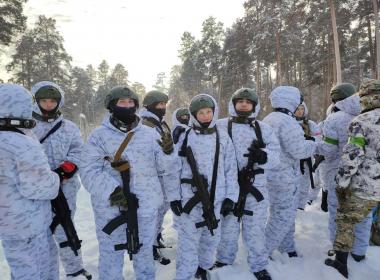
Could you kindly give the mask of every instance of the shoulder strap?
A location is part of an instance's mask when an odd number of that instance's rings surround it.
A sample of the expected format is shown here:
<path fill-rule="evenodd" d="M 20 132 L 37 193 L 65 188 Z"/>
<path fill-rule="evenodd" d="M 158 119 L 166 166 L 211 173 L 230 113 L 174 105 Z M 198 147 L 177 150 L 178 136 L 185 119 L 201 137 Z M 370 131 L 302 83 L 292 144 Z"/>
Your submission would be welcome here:
<path fill-rule="evenodd" d="M 181 148 L 178 155 L 184 157 L 185 157 L 186 153 L 186 149 L 188 141 L 188 136 L 192 128 L 191 128 L 187 130 L 185 134 L 185 137 L 182 143 Z"/>
<path fill-rule="evenodd" d="M 25 133 L 18 129 L 14 127 L 0 127 L 0 131 L 6 131 L 19 133 L 25 135 Z"/>
<path fill-rule="evenodd" d="M 232 140 L 232 118 L 229 118 L 228 121 L 228 134 Z"/>
<path fill-rule="evenodd" d="M 133 130 L 132 132 L 128 133 L 127 137 L 124 139 L 117 151 L 112 162 L 111 161 L 111 166 L 118 171 L 121 172 L 127 171 L 130 167 L 129 162 L 127 161 L 120 161 L 122 153 L 123 153 L 128 145 L 134 134 Z"/>
<path fill-rule="evenodd" d="M 257 139 L 261 147 L 265 147 L 265 144 L 263 140 L 262 135 L 261 129 L 259 124 L 258 121 L 255 121 L 253 125 Z"/>
<path fill-rule="evenodd" d="M 219 136 L 218 129 L 216 129 L 216 146 L 214 160 L 213 172 L 211 184 L 210 195 L 210 199 L 212 203 L 213 204 L 214 204 L 216 188 L 217 175 L 218 171 L 218 166 L 220 147 L 220 141 Z"/>
<path fill-rule="evenodd" d="M 62 120 L 61 120 L 41 139 L 40 140 L 41 145 L 48 137 L 54 133 L 60 128 L 62 124 Z"/>

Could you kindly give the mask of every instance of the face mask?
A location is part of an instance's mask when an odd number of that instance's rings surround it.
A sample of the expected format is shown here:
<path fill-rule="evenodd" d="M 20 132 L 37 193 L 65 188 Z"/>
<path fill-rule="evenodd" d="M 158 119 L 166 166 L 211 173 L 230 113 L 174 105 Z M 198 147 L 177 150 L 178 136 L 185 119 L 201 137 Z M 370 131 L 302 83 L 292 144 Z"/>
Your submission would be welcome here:
<path fill-rule="evenodd" d="M 182 117 L 181 116 L 178 120 L 181 124 L 188 125 L 189 121 L 189 116 L 186 116 L 186 118 Z"/>
<path fill-rule="evenodd" d="M 161 109 L 159 109 L 152 107 L 147 107 L 147 110 L 154 114 L 161 120 L 162 120 L 166 113 L 166 109 L 165 108 Z"/>
<path fill-rule="evenodd" d="M 249 111 L 238 111 L 236 110 L 237 115 L 240 117 L 249 117 L 253 112 L 253 110 Z"/>
<path fill-rule="evenodd" d="M 136 106 L 128 108 L 124 107 L 114 106 L 114 108 L 112 108 L 112 113 L 115 118 L 125 123 L 126 124 L 130 124 L 134 122 L 136 118 L 135 114 L 136 110 Z"/>
<path fill-rule="evenodd" d="M 201 127 L 204 128 L 208 128 L 211 123 L 212 122 L 203 122 L 205 123 L 200 123 Z"/>

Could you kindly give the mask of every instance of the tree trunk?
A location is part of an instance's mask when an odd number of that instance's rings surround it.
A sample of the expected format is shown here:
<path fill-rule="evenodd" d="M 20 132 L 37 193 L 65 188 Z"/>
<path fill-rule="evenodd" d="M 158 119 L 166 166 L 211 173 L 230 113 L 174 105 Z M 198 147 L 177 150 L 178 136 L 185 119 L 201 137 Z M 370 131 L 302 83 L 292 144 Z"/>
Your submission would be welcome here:
<path fill-rule="evenodd" d="M 373 0 L 374 9 L 375 21 L 375 28 L 376 46 L 376 76 L 377 80 L 379 78 L 380 68 L 380 45 L 379 26 L 378 7 L 378 2 L 377 0 Z"/>
<path fill-rule="evenodd" d="M 277 86 L 281 85 L 282 81 L 281 63 L 280 43 L 280 34 L 278 31 L 276 34 L 276 60 L 277 64 L 276 75 L 276 84 Z"/>
<path fill-rule="evenodd" d="M 375 52 L 373 44 L 372 34 L 370 18 L 371 17 L 367 16 L 366 19 L 368 34 L 368 41 L 370 57 L 369 62 L 369 66 L 372 73 L 371 74 L 371 75 L 374 79 L 376 74 L 375 71 Z"/>
<path fill-rule="evenodd" d="M 336 19 L 335 10 L 333 2 L 333 0 L 328 0 L 330 8 L 331 18 L 332 22 L 332 26 L 334 41 L 334 52 L 335 58 L 336 78 L 336 83 L 338 84 L 342 83 L 341 66 L 340 54 L 339 47 L 339 43 L 337 30 Z"/>

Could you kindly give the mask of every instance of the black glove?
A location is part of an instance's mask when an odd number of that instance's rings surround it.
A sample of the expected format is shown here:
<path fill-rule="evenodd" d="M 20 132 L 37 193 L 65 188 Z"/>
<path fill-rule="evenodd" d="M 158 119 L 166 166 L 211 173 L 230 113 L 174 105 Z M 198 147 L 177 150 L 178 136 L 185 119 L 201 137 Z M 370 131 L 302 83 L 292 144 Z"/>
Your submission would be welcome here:
<path fill-rule="evenodd" d="M 309 135 L 307 135 L 305 134 L 304 136 L 306 140 L 310 140 L 315 142 L 315 138 Z"/>
<path fill-rule="evenodd" d="M 231 213 L 233 211 L 234 207 L 234 203 L 231 199 L 227 198 L 223 201 L 220 213 L 221 215 L 222 213 L 223 217 L 225 217 Z"/>
<path fill-rule="evenodd" d="M 109 198 L 110 204 L 111 206 L 115 206 L 127 208 L 127 201 L 122 188 L 119 186 L 117 187 L 116 187 L 112 194 L 111 194 Z"/>
<path fill-rule="evenodd" d="M 53 171 L 59 175 L 61 183 L 64 180 L 72 178 L 74 176 L 78 169 L 76 165 L 73 163 L 69 161 L 65 161 L 61 163 L 61 164 L 57 169 L 53 170 Z"/>
<path fill-rule="evenodd" d="M 260 164 L 265 164 L 267 161 L 267 153 L 263 150 L 259 148 L 251 147 L 249 148 L 248 149 L 249 153 L 242 155 L 245 157 L 249 157 L 247 158 L 252 159 L 253 162 Z"/>
<path fill-rule="evenodd" d="M 182 205 L 181 200 L 170 201 L 170 206 L 172 211 L 176 216 L 180 216 L 182 212 Z"/>

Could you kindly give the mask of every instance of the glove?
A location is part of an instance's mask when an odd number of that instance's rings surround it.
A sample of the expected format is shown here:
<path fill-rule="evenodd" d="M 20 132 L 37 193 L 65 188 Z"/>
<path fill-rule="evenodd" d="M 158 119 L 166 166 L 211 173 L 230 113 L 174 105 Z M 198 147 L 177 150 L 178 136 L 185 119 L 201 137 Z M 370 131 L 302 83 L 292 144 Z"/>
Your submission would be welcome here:
<path fill-rule="evenodd" d="M 307 135 L 305 134 L 304 136 L 306 140 L 310 140 L 315 142 L 315 138 L 309 135 Z"/>
<path fill-rule="evenodd" d="M 249 148 L 248 149 L 249 153 L 243 155 L 244 157 L 248 157 L 250 159 L 255 163 L 261 164 L 265 164 L 267 161 L 267 153 L 263 150 L 259 148 L 255 148 L 251 147 Z"/>
<path fill-rule="evenodd" d="M 220 213 L 221 215 L 222 213 L 223 217 L 225 217 L 231 213 L 233 211 L 234 207 L 234 203 L 231 199 L 227 198 L 223 201 Z"/>
<path fill-rule="evenodd" d="M 74 176 L 78 169 L 76 165 L 73 163 L 69 161 L 65 161 L 61 163 L 61 164 L 57 169 L 53 170 L 53 171 L 59 175 L 61 183 L 64 180 L 72 178 Z"/>
<path fill-rule="evenodd" d="M 336 193 L 338 201 L 340 205 L 345 203 L 350 196 L 351 196 L 352 192 L 350 188 L 349 187 L 345 188 L 338 186 L 336 189 Z"/>
<path fill-rule="evenodd" d="M 127 201 L 122 188 L 119 186 L 115 188 L 115 190 L 111 194 L 109 198 L 110 204 L 110 206 L 115 206 L 127 208 Z"/>
<path fill-rule="evenodd" d="M 157 140 L 157 142 L 161 147 L 164 153 L 168 155 L 170 155 L 173 151 L 173 141 L 171 135 L 168 133 L 164 133 L 161 138 L 161 142 L 160 140 Z"/>
<path fill-rule="evenodd" d="M 170 201 L 170 206 L 172 211 L 176 216 L 180 216 L 182 212 L 182 205 L 181 200 Z"/>

